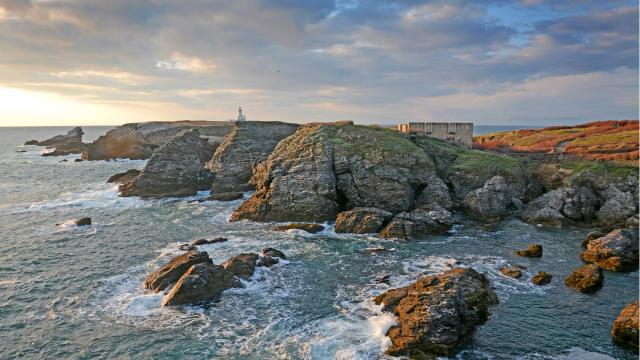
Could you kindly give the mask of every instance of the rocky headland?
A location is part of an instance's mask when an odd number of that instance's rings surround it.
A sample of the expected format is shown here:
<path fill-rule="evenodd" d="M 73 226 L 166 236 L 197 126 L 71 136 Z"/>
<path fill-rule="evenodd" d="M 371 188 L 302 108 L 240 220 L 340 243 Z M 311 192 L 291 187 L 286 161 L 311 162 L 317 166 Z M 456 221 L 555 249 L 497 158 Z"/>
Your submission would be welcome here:
<path fill-rule="evenodd" d="M 31 145 L 42 146 L 53 149 L 52 151 L 44 152 L 42 156 L 61 156 L 76 153 L 81 153 L 85 150 L 86 146 L 82 141 L 83 131 L 81 127 L 75 127 L 63 135 L 58 135 L 42 141 L 32 140 L 25 142 L 25 145 Z"/>

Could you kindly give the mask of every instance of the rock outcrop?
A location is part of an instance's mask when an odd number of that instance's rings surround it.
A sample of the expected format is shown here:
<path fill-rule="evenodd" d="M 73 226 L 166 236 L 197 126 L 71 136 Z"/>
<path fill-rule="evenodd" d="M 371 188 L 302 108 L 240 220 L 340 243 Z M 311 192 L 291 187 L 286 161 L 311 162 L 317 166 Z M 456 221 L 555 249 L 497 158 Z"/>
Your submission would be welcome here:
<path fill-rule="evenodd" d="M 515 251 L 516 255 L 524 257 L 537 258 L 542 257 L 543 251 L 543 249 L 541 245 L 537 244 L 531 244 L 527 249 L 521 250 L 517 250 Z"/>
<path fill-rule="evenodd" d="M 300 230 L 313 234 L 320 232 L 324 230 L 324 226 L 319 224 L 307 223 L 290 223 L 292 224 L 280 225 L 272 227 L 272 230 L 277 231 Z"/>
<path fill-rule="evenodd" d="M 141 172 L 140 170 L 134 169 L 130 169 L 123 173 L 119 173 L 112 176 L 107 180 L 107 183 L 112 183 L 123 184 L 128 182 L 132 180 L 138 176 Z"/>
<path fill-rule="evenodd" d="M 84 226 L 91 225 L 92 223 L 92 219 L 89 217 L 84 217 L 75 221 L 75 224 L 78 226 Z"/>
<path fill-rule="evenodd" d="M 550 283 L 552 279 L 552 275 L 546 272 L 542 271 L 541 271 L 532 277 L 531 281 L 533 284 L 541 286 L 546 285 Z"/>
<path fill-rule="evenodd" d="M 596 264 L 601 268 L 612 271 L 632 271 L 638 269 L 639 254 L 638 237 L 637 227 L 633 229 L 617 229 L 600 238 L 594 240 L 590 240 L 586 245 L 586 250 L 579 255 L 583 261 Z"/>
<path fill-rule="evenodd" d="M 236 122 L 231 131 L 225 138 L 221 145 L 217 148 L 207 167 L 214 175 L 211 191 L 212 195 L 219 196 L 228 193 L 235 193 L 252 190 L 253 186 L 249 182 L 252 175 L 254 166 L 259 162 L 265 160 L 281 140 L 295 132 L 299 125 L 279 122 L 267 122 L 247 121 L 245 122 Z"/>
<path fill-rule="evenodd" d="M 383 310 L 394 313 L 397 317 L 397 324 L 388 330 L 387 335 L 393 344 L 386 350 L 388 354 L 396 356 L 421 357 L 452 356 L 457 347 L 468 339 L 477 325 L 485 321 L 489 315 L 489 306 L 498 303 L 498 299 L 485 276 L 470 268 L 456 268 L 442 274 L 422 277 L 414 284 L 403 288 L 393 289 L 376 297 L 373 301 L 383 305 Z"/>
<path fill-rule="evenodd" d="M 602 193 L 605 200 L 602 206 L 598 210 L 596 215 L 599 222 L 604 225 L 609 226 L 622 226 L 628 218 L 638 213 L 638 202 L 632 193 L 619 190 L 615 185 L 609 185 Z"/>
<path fill-rule="evenodd" d="M 419 148 L 405 138 L 389 130 L 354 125 L 327 126 L 319 124 L 310 124 L 301 127 L 292 135 L 281 141 L 266 161 L 256 167 L 251 182 L 256 185 L 257 193 L 233 213 L 232 220 L 247 219 L 262 221 L 330 221 L 335 219 L 338 212 L 359 207 L 373 207 L 394 213 L 410 210 L 413 206 L 416 194 L 431 182 L 438 181 L 433 161 Z"/>
<path fill-rule="evenodd" d="M 595 219 L 598 200 L 594 194 L 586 187 L 565 187 L 548 192 L 527 204 L 521 215 L 522 219 L 529 223 L 546 225 L 556 227 L 561 227 L 572 224 L 582 222 L 590 222 Z"/>
<path fill-rule="evenodd" d="M 205 301 L 210 301 L 218 298 L 223 291 L 230 288 L 242 286 L 234 274 L 230 271 L 219 265 L 215 265 L 207 262 L 192 265 L 180 278 L 167 294 L 162 298 L 162 306 L 171 306 L 187 304 L 196 304 Z"/>
<path fill-rule="evenodd" d="M 444 234 L 450 229 L 453 224 L 451 213 L 444 209 L 436 210 L 430 210 L 428 211 L 419 209 L 409 212 L 403 212 L 394 216 L 379 234 L 382 238 L 394 238 L 408 240 L 422 238 L 431 235 L 439 235 Z"/>
<path fill-rule="evenodd" d="M 44 156 L 57 156 L 66 155 L 74 153 L 81 153 L 85 150 L 85 145 L 82 141 L 83 132 L 81 127 L 75 127 L 69 131 L 64 135 L 58 135 L 43 141 L 32 140 L 25 143 L 25 145 L 34 145 L 56 148 L 52 151 L 41 154 Z"/>
<path fill-rule="evenodd" d="M 88 145 L 82 156 L 83 160 L 107 160 L 120 158 L 135 159 L 148 159 L 156 149 L 174 138 L 177 134 L 186 129 L 198 129 L 201 135 L 209 139 L 212 155 L 214 150 L 231 128 L 232 124 L 225 122 L 187 121 L 176 121 L 174 122 L 153 122 L 124 124 L 109 131 L 92 143 Z"/>
<path fill-rule="evenodd" d="M 201 263 L 212 263 L 212 261 L 209 257 L 207 252 L 191 251 L 175 257 L 169 261 L 166 265 L 147 276 L 144 281 L 144 287 L 157 292 L 162 291 L 170 285 L 178 281 L 183 274 L 193 265 Z"/>
<path fill-rule="evenodd" d="M 372 233 L 376 233 L 381 230 L 384 224 L 392 218 L 393 214 L 387 211 L 375 208 L 355 208 L 351 210 L 342 212 L 337 215 L 335 230 L 338 233 L 355 233 L 359 234 Z"/>
<path fill-rule="evenodd" d="M 258 255 L 254 253 L 242 253 L 227 260 L 222 266 L 236 276 L 240 278 L 245 279 L 249 278 L 254 273 L 256 265 L 258 259 Z"/>
<path fill-rule="evenodd" d="M 603 276 L 602 269 L 596 265 L 590 264 L 581 267 L 573 271 L 573 273 L 566 278 L 564 282 L 566 286 L 576 289 L 578 291 L 585 293 L 592 293 L 600 289 L 603 285 Z"/>
<path fill-rule="evenodd" d="M 619 345 L 636 351 L 637 353 L 640 339 L 639 324 L 639 301 L 634 302 L 624 307 L 614 321 L 611 331 L 611 335 L 614 342 Z"/>
<path fill-rule="evenodd" d="M 148 161 L 146 166 L 137 177 L 120 187 L 121 196 L 161 197 L 172 196 L 189 196 L 194 195 L 200 190 L 208 189 L 211 181 L 211 175 L 203 166 L 211 154 L 211 149 L 207 145 L 205 139 L 201 139 L 198 129 L 188 129 L 180 132 L 171 140 L 156 150 Z"/>
<path fill-rule="evenodd" d="M 522 273 L 520 269 L 520 268 L 513 266 L 511 267 L 504 267 L 499 269 L 500 272 L 504 275 L 516 279 L 521 277 Z"/>
<path fill-rule="evenodd" d="M 511 196 L 509 188 L 505 180 L 502 176 L 495 176 L 485 182 L 483 187 L 470 192 L 465 196 L 463 202 L 464 206 L 472 215 L 486 219 L 495 218 L 499 218 L 505 215 L 511 202 Z"/>

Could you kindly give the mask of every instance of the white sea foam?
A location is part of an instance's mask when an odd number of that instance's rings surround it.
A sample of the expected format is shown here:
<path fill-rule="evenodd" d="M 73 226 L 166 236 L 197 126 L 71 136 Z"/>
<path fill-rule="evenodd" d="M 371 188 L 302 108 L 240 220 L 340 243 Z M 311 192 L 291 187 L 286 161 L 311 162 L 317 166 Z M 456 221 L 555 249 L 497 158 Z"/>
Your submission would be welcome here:
<path fill-rule="evenodd" d="M 573 347 L 566 350 L 565 354 L 553 355 L 545 355 L 537 353 L 528 354 L 514 357 L 519 360 L 615 360 L 615 358 L 609 355 L 601 353 L 588 351 L 584 349 L 577 347 Z"/>

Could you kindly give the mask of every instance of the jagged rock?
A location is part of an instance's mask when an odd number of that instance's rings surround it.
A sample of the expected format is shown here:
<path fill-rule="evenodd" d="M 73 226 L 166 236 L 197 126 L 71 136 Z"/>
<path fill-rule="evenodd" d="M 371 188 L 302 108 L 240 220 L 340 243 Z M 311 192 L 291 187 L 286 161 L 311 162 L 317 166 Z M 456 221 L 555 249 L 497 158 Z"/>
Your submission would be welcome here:
<path fill-rule="evenodd" d="M 584 293 L 593 293 L 602 287 L 603 283 L 603 276 L 602 269 L 596 265 L 590 264 L 581 267 L 573 271 L 573 273 L 566 278 L 564 282 L 566 286 L 573 288 Z"/>
<path fill-rule="evenodd" d="M 516 250 L 515 252 L 518 256 L 536 258 L 542 257 L 543 250 L 541 245 L 537 244 L 531 244 L 527 249 L 523 250 Z"/>
<path fill-rule="evenodd" d="M 195 246 L 202 245 L 212 244 L 216 243 L 227 242 L 228 240 L 227 238 L 221 237 L 217 237 L 219 238 L 210 239 L 206 239 L 204 238 L 195 240 L 190 243 Z"/>
<path fill-rule="evenodd" d="M 610 185 L 604 192 L 606 200 L 597 213 L 597 219 L 601 224 L 609 226 L 624 225 L 626 220 L 638 212 L 638 202 L 630 192 L 625 192 L 621 191 L 614 185 Z"/>
<path fill-rule="evenodd" d="M 82 226 L 91 225 L 92 221 L 93 220 L 89 217 L 84 217 L 75 221 L 75 224 L 78 226 Z"/>
<path fill-rule="evenodd" d="M 170 285 L 174 283 L 192 266 L 199 263 L 212 263 L 212 261 L 209 257 L 207 252 L 190 251 L 186 253 L 172 258 L 166 265 L 147 276 L 144 281 L 144 287 L 157 292 L 162 291 Z"/>
<path fill-rule="evenodd" d="M 587 187 L 566 187 L 551 191 L 527 204 L 521 215 L 522 219 L 530 223 L 547 225 L 548 226 L 560 227 L 577 222 L 588 222 L 595 218 L 598 201 L 594 194 Z"/>
<path fill-rule="evenodd" d="M 132 180 L 138 176 L 141 172 L 140 170 L 134 169 L 130 169 L 125 172 L 116 174 L 110 177 L 107 181 L 107 183 L 114 183 L 123 184 L 128 182 Z"/>
<path fill-rule="evenodd" d="M 256 263 L 258 259 L 258 255 L 254 253 L 242 253 L 229 259 L 223 264 L 224 268 L 232 272 L 236 276 L 240 278 L 245 279 L 249 278 L 255 271 Z"/>
<path fill-rule="evenodd" d="M 433 161 L 419 148 L 402 136 L 392 131 L 376 128 L 350 125 L 328 126 L 310 124 L 301 127 L 292 135 L 281 141 L 267 160 L 256 167 L 251 182 L 256 185 L 257 192 L 233 213 L 232 220 L 247 219 L 262 221 L 333 221 L 340 210 L 347 210 L 359 207 L 373 207 L 394 213 L 407 210 L 413 206 L 416 190 L 423 188 L 436 177 Z"/>
<path fill-rule="evenodd" d="M 299 230 L 314 234 L 324 230 L 324 226 L 319 224 L 297 223 L 290 223 L 292 224 L 280 225 L 272 227 L 272 230 L 276 231 Z"/>
<path fill-rule="evenodd" d="M 392 213 L 376 208 L 355 208 L 351 210 L 339 213 L 336 220 L 335 231 L 338 233 L 354 233 L 361 234 L 378 232 L 382 227 L 393 215 Z"/>
<path fill-rule="evenodd" d="M 239 192 L 225 192 L 221 193 L 217 193 L 211 194 L 210 198 L 211 200 L 220 201 L 232 201 L 240 199 L 244 198 L 243 197 L 243 193 Z"/>
<path fill-rule="evenodd" d="M 616 229 L 602 237 L 588 242 L 587 249 L 579 255 L 583 261 L 590 263 L 594 263 L 604 269 L 612 271 L 632 271 L 638 269 L 639 253 L 637 229 Z"/>
<path fill-rule="evenodd" d="M 204 190 L 209 187 L 211 179 L 210 173 L 203 166 L 211 154 L 206 145 L 206 140 L 200 138 L 198 129 L 188 129 L 178 133 L 175 138 L 163 145 L 155 151 L 140 174 L 128 183 L 121 185 L 120 190 L 122 196 L 160 197 L 173 196 L 189 196 L 194 195 L 200 190 Z"/>
<path fill-rule="evenodd" d="M 448 188 L 444 182 L 438 176 L 433 176 L 431 180 L 426 185 L 415 198 L 414 207 L 419 208 L 429 208 L 431 209 L 442 208 L 450 210 L 454 207 Z"/>
<path fill-rule="evenodd" d="M 69 131 L 64 135 L 58 135 L 46 140 L 42 141 L 31 140 L 26 142 L 25 145 L 34 145 L 51 147 L 56 148 L 52 151 L 41 154 L 44 156 L 60 156 L 75 153 L 81 153 L 84 151 L 85 145 L 82 141 L 82 135 L 84 134 L 81 127 L 75 127 Z"/>
<path fill-rule="evenodd" d="M 624 307 L 614 321 L 611 331 L 611 335 L 614 342 L 619 345 L 633 350 L 638 351 L 638 346 L 640 338 L 639 325 L 639 301 L 634 302 Z"/>
<path fill-rule="evenodd" d="M 445 234 L 451 227 L 453 223 L 451 215 L 448 211 L 443 209 L 439 210 L 423 211 L 419 209 L 413 211 L 396 214 L 386 226 L 379 234 L 382 238 L 395 238 L 407 240 L 421 238 L 430 235 L 434 235 Z"/>
<path fill-rule="evenodd" d="M 503 275 L 514 278 L 520 278 L 522 274 L 520 269 L 517 267 L 504 267 L 499 269 L 499 270 Z"/>
<path fill-rule="evenodd" d="M 483 187 L 470 192 L 465 196 L 463 202 L 464 206 L 469 212 L 475 216 L 485 218 L 501 218 L 507 211 L 508 207 L 511 203 L 511 196 L 508 185 L 502 176 L 495 176 L 485 182 Z"/>
<path fill-rule="evenodd" d="M 180 244 L 178 247 L 178 249 L 184 251 L 188 251 L 197 250 L 197 248 L 195 245 L 188 243 L 183 243 L 185 244 Z"/>
<path fill-rule="evenodd" d="M 378 296 L 373 300 L 378 304 L 382 304 L 384 311 L 393 312 L 397 317 L 398 324 L 388 330 L 387 335 L 393 344 L 387 349 L 387 353 L 394 356 L 423 357 L 450 356 L 454 354 L 457 347 L 471 335 L 476 326 L 485 321 L 489 315 L 489 306 L 498 303 L 498 299 L 487 278 L 483 275 L 470 268 L 456 268 L 439 275 L 426 276 L 419 279 L 413 284 L 404 288 L 394 289 Z"/>
<path fill-rule="evenodd" d="M 156 149 L 172 139 L 180 132 L 186 129 L 198 129 L 201 135 L 209 139 L 207 152 L 211 155 L 222 139 L 230 130 L 232 125 L 228 122 L 186 121 L 177 121 L 173 122 L 153 122 L 124 124 L 109 131 L 92 143 L 88 145 L 82 156 L 83 160 L 107 160 L 120 158 L 137 159 L 148 159 Z"/>
<path fill-rule="evenodd" d="M 629 217 L 625 222 L 625 227 L 629 228 L 638 229 L 640 225 L 640 221 L 639 216 L 637 213 L 636 215 Z"/>
<path fill-rule="evenodd" d="M 209 301 L 218 298 L 223 291 L 229 288 L 242 286 L 232 272 L 219 265 L 215 265 L 207 262 L 208 263 L 199 263 L 192 266 L 185 272 L 167 294 L 162 298 L 162 306 L 171 306 L 187 304 L 196 304 L 205 301 Z"/>
<path fill-rule="evenodd" d="M 244 121 L 246 122 L 236 122 L 231 130 L 206 166 L 214 175 L 211 191 L 213 196 L 219 193 L 236 193 L 254 189 L 249 182 L 252 175 L 253 167 L 260 161 L 264 160 L 273 150 L 281 140 L 295 132 L 299 125 L 295 124 L 275 122 Z"/>
<path fill-rule="evenodd" d="M 284 253 L 276 249 L 268 247 L 262 250 L 262 255 L 266 257 L 266 256 L 279 258 L 284 259 L 286 259 L 286 257 Z"/>
<path fill-rule="evenodd" d="M 541 271 L 534 275 L 531 280 L 533 284 L 541 286 L 549 284 L 551 282 L 552 276 L 546 272 Z"/>

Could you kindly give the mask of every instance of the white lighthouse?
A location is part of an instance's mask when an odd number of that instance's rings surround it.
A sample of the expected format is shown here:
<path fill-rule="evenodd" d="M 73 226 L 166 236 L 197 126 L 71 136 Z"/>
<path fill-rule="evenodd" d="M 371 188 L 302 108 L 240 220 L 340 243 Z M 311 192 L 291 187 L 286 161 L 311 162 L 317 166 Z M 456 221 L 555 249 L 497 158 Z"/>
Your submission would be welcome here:
<path fill-rule="evenodd" d="M 237 121 L 240 122 L 245 122 L 246 120 L 246 118 L 244 114 L 243 116 L 243 111 L 241 107 L 239 106 L 238 110 L 238 114 Z"/>

